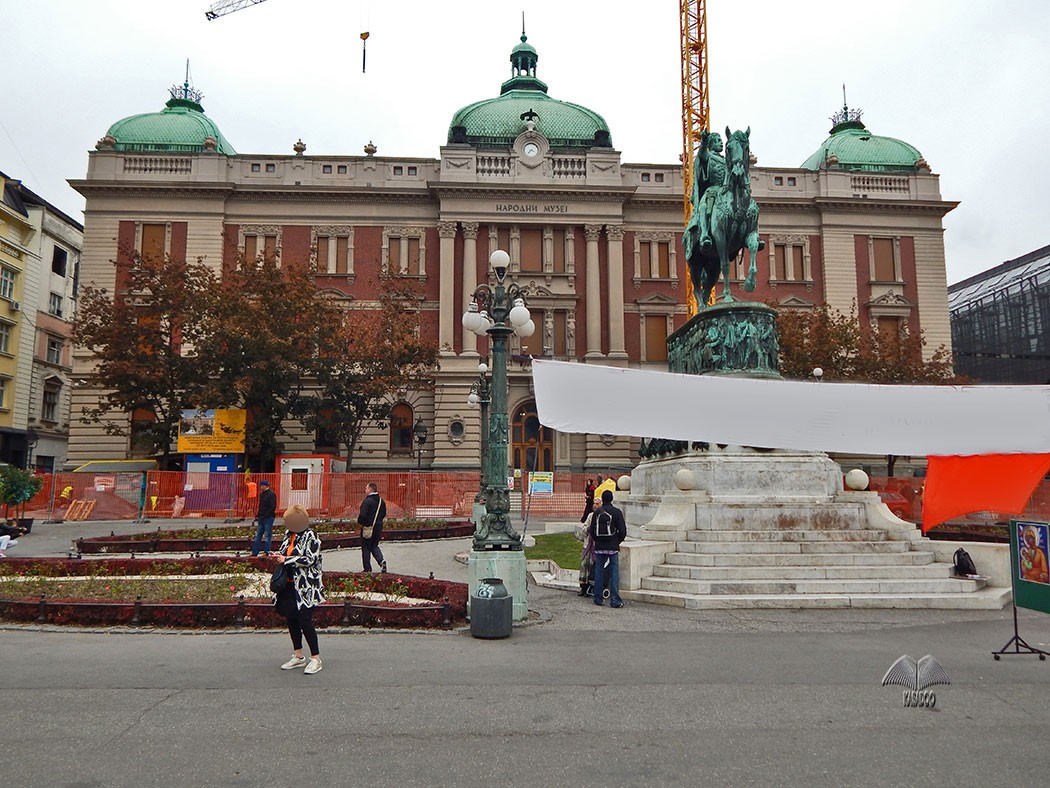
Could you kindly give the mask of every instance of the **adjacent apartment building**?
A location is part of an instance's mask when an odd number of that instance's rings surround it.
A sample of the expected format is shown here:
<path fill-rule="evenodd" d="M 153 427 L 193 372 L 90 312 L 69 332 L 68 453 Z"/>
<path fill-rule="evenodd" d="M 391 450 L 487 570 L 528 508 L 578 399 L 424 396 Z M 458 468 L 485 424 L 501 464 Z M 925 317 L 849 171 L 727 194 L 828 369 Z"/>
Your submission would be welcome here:
<path fill-rule="evenodd" d="M 0 461 L 46 471 L 59 470 L 66 464 L 70 425 L 72 333 L 83 226 L 15 179 L 0 173 L 4 196 L 0 208 Z"/>
<path fill-rule="evenodd" d="M 120 119 L 104 133 L 89 156 L 86 178 L 71 183 L 86 197 L 83 279 L 113 290 L 120 248 L 154 249 L 180 259 L 203 259 L 217 269 L 266 250 L 284 258 L 317 256 L 317 284 L 350 309 L 369 309 L 387 271 L 415 277 L 423 288 L 422 325 L 439 343 L 441 355 L 433 390 L 403 392 L 391 399 L 391 426 L 368 435 L 355 455 L 355 468 L 412 469 L 417 461 L 410 428 L 421 419 L 431 436 L 422 449 L 421 465 L 432 470 L 477 469 L 480 443 L 479 413 L 466 402 L 489 344 L 460 326 L 474 288 L 489 278 L 488 255 L 499 248 L 511 254 L 510 278 L 525 290 L 538 331 L 529 339 L 513 339 L 509 399 L 511 462 L 515 468 L 580 471 L 630 468 L 636 460 L 637 442 L 618 435 L 563 435 L 538 423 L 531 386 L 530 358 L 540 356 L 579 363 L 666 369 L 666 336 L 687 320 L 685 263 L 681 249 L 683 179 L 680 165 L 625 162 L 602 115 L 580 104 L 554 98 L 537 74 L 538 51 L 523 37 L 510 53 L 510 78 L 499 83 L 500 64 L 478 64 L 493 71 L 495 94 L 450 112 L 447 138 L 433 141 L 437 158 L 381 154 L 371 142 L 360 155 L 308 156 L 306 143 L 289 136 L 289 155 L 237 152 L 187 83 L 173 88 L 164 109 Z M 760 282 L 753 299 L 805 310 L 823 302 L 885 327 L 901 324 L 924 332 L 930 349 L 950 344 L 942 219 L 956 204 L 941 198 L 938 177 L 913 145 L 868 131 L 855 110 L 842 109 L 829 135 L 800 167 L 752 166 L 751 179 L 766 247 L 759 257 Z M 89 384 L 75 388 L 70 456 L 75 461 L 131 457 L 131 442 L 76 418 L 99 398 L 88 382 L 93 358 L 77 350 L 73 376 Z M 332 452 L 321 437 L 291 424 L 285 452 Z"/>

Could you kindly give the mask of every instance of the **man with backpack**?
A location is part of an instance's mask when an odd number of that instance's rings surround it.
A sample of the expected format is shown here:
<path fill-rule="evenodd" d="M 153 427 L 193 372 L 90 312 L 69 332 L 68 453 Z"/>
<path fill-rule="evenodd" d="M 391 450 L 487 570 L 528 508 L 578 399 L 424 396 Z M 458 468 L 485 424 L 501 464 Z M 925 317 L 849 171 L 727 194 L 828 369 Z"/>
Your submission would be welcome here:
<path fill-rule="evenodd" d="M 625 520 L 622 511 L 612 504 L 613 494 L 611 490 L 604 490 L 601 495 L 602 506 L 592 516 L 588 531 L 594 545 L 594 604 L 602 606 L 607 582 L 609 591 L 610 606 L 614 608 L 623 608 L 623 602 L 619 594 L 619 569 L 618 562 L 620 545 L 627 536 Z"/>

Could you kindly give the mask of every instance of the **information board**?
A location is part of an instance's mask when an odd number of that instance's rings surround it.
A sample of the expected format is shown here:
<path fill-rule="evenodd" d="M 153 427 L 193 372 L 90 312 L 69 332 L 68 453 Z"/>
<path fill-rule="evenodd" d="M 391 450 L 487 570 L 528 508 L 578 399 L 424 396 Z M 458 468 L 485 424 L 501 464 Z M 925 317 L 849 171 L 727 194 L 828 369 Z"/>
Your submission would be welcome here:
<path fill-rule="evenodd" d="M 1050 556 L 1047 551 L 1050 544 L 1050 522 L 1011 520 L 1010 527 L 1011 572 L 1016 606 L 1050 613 Z"/>

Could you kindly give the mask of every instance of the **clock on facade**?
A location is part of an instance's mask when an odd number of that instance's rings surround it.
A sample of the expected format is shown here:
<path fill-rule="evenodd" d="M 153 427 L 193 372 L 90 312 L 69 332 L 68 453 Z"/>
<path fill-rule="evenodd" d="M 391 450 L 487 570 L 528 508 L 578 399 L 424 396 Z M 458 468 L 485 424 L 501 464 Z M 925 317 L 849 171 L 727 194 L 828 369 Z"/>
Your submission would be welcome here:
<path fill-rule="evenodd" d="M 522 150 L 523 154 L 528 157 L 532 157 L 537 156 L 540 150 L 538 145 L 534 142 L 528 142 L 524 144 Z"/>

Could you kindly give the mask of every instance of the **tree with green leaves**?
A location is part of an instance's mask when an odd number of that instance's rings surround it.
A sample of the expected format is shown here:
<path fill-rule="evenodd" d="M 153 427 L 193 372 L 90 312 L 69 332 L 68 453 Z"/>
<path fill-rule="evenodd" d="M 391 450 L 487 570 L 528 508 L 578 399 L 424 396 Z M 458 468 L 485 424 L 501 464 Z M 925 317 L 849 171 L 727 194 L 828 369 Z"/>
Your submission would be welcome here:
<path fill-rule="evenodd" d="M 388 426 L 391 411 L 399 392 L 428 390 L 433 387 L 432 370 L 438 359 L 437 342 L 421 338 L 419 303 L 422 297 L 419 286 L 411 280 L 392 277 L 383 281 L 378 303 L 346 310 L 338 321 L 327 327 L 325 340 L 321 345 L 314 369 L 315 389 L 300 398 L 296 411 L 307 427 L 324 431 L 346 447 L 347 466 L 351 465 L 362 435 L 369 429 L 382 429 Z"/>
<path fill-rule="evenodd" d="M 129 417 L 136 412 L 147 417 L 134 420 L 136 446 L 161 458 L 162 468 L 171 467 L 171 448 L 177 435 L 182 408 L 208 407 L 207 392 L 211 375 L 216 371 L 209 357 L 193 353 L 206 338 L 211 300 L 217 281 L 214 272 L 200 261 L 187 263 L 162 256 L 128 252 L 125 262 L 116 263 L 118 288 L 114 293 L 91 285 L 81 288 L 74 330 L 74 342 L 94 355 L 95 367 L 87 380 L 101 391 L 97 405 L 85 411 L 82 420 L 103 425 L 108 434 L 131 435 L 132 423 Z"/>
<path fill-rule="evenodd" d="M 270 468 L 282 448 L 278 437 L 286 433 L 285 422 L 302 409 L 297 404 L 314 376 L 317 360 L 328 341 L 330 326 L 339 322 L 339 311 L 316 285 L 314 261 L 283 259 L 280 267 L 272 254 L 253 260 L 240 260 L 236 267 L 226 270 L 214 293 L 207 334 L 198 352 L 212 359 L 217 368 L 209 383 L 210 407 L 231 406 L 247 410 L 246 452 L 257 457 L 258 468 Z"/>

